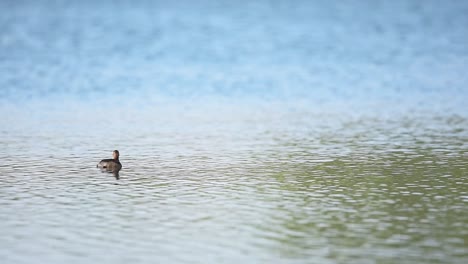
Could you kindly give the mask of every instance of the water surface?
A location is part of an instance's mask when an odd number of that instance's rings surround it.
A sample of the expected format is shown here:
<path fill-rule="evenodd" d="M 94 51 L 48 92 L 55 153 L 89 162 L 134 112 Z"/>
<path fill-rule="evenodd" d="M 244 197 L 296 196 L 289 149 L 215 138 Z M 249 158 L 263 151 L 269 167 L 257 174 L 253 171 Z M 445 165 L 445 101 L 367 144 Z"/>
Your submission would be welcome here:
<path fill-rule="evenodd" d="M 157 263 L 464 263 L 468 261 L 468 113 L 465 103 L 468 99 L 467 5 L 463 2 L 411 1 L 351 1 L 342 3 L 325 1 L 211 3 L 206 1 L 169 3 L 161 2 L 35 2 L 2 1 L 0 15 L 0 263 Z M 120 151 L 123 168 L 118 175 L 100 172 L 95 166 L 100 159 L 110 158 L 114 148 Z"/>

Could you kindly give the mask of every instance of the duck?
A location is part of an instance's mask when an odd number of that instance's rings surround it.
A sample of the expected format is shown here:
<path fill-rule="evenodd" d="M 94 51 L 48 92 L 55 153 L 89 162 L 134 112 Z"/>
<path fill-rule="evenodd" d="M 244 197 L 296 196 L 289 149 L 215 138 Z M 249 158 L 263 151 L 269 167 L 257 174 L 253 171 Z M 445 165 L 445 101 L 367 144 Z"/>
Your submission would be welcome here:
<path fill-rule="evenodd" d="M 105 169 L 108 171 L 119 171 L 122 167 L 122 165 L 119 160 L 119 152 L 118 150 L 114 150 L 112 154 L 113 154 L 113 159 L 104 159 L 100 161 L 97 165 L 98 168 Z"/>

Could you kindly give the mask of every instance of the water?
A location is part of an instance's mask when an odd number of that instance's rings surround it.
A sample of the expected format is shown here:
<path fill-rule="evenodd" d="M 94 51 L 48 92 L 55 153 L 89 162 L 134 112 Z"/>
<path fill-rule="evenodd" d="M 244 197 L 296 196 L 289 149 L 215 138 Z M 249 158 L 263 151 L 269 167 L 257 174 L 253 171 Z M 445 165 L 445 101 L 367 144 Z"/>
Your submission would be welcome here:
<path fill-rule="evenodd" d="M 336 2 L 325 1 L 185 2 L 117 2 L 1 1 L 0 8 L 0 263 L 155 263 L 397 263 L 464 263 L 468 261 L 468 110 L 467 46 L 468 4 L 461 1 L 444 2 L 428 1 L 358 1 Z M 101 172 L 95 166 L 100 159 L 110 158 L 114 148 L 120 150 L 123 167 L 118 176 Z"/>

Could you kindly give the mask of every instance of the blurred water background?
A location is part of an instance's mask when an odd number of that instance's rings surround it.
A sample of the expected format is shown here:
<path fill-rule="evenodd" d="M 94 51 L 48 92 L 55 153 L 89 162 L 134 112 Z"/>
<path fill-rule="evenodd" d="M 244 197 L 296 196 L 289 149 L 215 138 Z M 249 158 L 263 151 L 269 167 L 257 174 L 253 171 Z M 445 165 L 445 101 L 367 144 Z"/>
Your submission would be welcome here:
<path fill-rule="evenodd" d="M 117 1 L 2 1 L 0 10 L 0 263 L 275 263 L 466 263 L 468 259 L 468 28 L 468 1 L 457 1 Z M 123 166 L 118 178 L 94 168 L 99 159 L 110 158 L 112 150 L 120 149 Z"/>

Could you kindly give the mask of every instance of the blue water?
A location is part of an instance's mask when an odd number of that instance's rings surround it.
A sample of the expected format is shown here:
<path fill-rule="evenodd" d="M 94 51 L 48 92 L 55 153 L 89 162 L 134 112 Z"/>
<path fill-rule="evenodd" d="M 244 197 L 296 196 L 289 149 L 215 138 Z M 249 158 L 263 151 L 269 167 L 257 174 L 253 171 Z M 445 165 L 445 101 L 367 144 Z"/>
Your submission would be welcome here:
<path fill-rule="evenodd" d="M 467 262 L 468 213 L 468 106 L 468 1 L 173 1 L 0 1 L 0 263 L 155 263 L 260 263 L 463 263 Z M 120 149 L 123 168 L 118 179 L 94 168 L 98 160 L 110 157 L 112 150 Z"/>
<path fill-rule="evenodd" d="M 171 4 L 164 1 L 133 2 L 129 1 L 106 2 L 82 1 L 74 4 L 60 1 L 2 1 L 1 6 L 1 95 L 2 101 L 13 101 L 28 98 L 45 98 L 56 95 L 85 99 L 118 95 L 142 99 L 217 96 L 232 98 L 258 98 L 268 100 L 303 99 L 314 102 L 335 101 L 370 102 L 396 102 L 403 101 L 432 109 L 449 108 L 459 112 L 467 96 L 467 43 L 468 29 L 467 4 L 462 1 L 441 4 L 436 1 L 391 1 L 351 1 L 346 3 L 323 1 L 303 1 L 291 3 L 286 1 L 225 2 L 213 3 L 209 1 L 181 1 Z"/>

